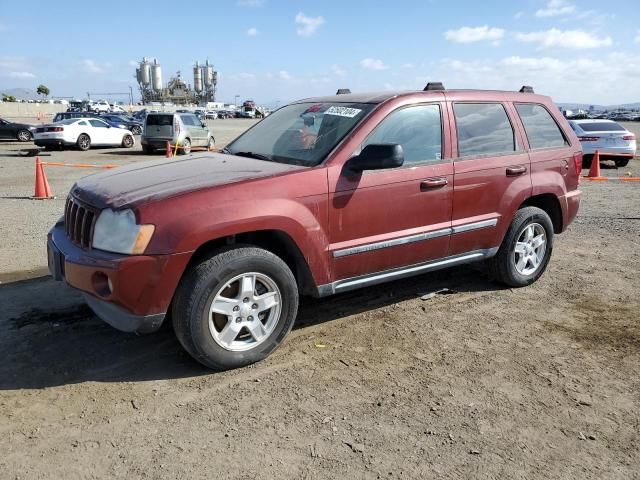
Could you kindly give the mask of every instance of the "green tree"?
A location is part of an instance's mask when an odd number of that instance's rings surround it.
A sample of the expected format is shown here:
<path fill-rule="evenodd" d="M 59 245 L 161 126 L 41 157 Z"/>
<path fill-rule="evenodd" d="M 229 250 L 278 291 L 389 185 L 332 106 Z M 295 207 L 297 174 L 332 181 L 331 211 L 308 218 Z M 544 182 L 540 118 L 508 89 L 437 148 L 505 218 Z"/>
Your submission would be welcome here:
<path fill-rule="evenodd" d="M 50 91 L 48 87 L 42 84 L 40 84 L 37 88 L 37 94 L 42 95 L 45 97 L 46 97 L 49 95 Z"/>
<path fill-rule="evenodd" d="M 14 96 L 5 94 L 3 92 L 2 97 L 2 101 L 5 102 L 16 102 L 16 98 Z"/>

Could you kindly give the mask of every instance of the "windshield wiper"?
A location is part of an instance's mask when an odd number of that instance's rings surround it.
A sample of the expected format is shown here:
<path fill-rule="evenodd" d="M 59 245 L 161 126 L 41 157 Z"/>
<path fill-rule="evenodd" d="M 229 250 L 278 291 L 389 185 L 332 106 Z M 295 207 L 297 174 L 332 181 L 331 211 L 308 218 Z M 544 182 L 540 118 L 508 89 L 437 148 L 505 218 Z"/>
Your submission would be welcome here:
<path fill-rule="evenodd" d="M 259 153 L 249 152 L 232 152 L 234 153 L 229 152 L 230 154 L 238 156 L 252 158 L 262 160 L 270 161 L 272 159 L 271 158 L 265 155 Z"/>

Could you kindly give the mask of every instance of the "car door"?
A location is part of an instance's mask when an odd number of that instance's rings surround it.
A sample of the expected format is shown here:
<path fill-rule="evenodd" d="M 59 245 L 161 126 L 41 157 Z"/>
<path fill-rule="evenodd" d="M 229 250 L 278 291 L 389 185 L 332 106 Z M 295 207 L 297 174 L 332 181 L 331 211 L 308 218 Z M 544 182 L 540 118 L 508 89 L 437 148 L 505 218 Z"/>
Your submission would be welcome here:
<path fill-rule="evenodd" d="M 10 123 L 2 119 L 0 119 L 0 138 L 5 139 L 9 138 L 13 138 L 15 135 L 13 131 L 10 127 Z"/>
<path fill-rule="evenodd" d="M 524 151 L 522 133 L 515 125 L 510 104 L 499 101 L 470 101 L 465 100 L 448 103 L 453 124 L 454 178 L 451 250 L 452 255 L 474 252 L 485 254 L 493 253 L 492 249 L 499 246 L 517 208 L 531 193 L 530 161 L 528 153 Z"/>
<path fill-rule="evenodd" d="M 183 116 L 183 119 L 188 119 L 188 128 L 190 132 L 191 141 L 193 146 L 203 146 L 205 143 L 205 135 L 204 130 L 202 126 L 202 122 L 199 117 L 193 114 L 187 114 Z"/>
<path fill-rule="evenodd" d="M 402 144 L 405 158 L 403 166 L 399 168 L 366 171 L 358 175 L 349 174 L 347 169 L 330 172 L 329 204 L 330 253 L 334 279 L 346 279 L 409 266 L 444 257 L 448 254 L 453 192 L 453 169 L 447 148 L 449 139 L 447 113 L 440 102 L 405 105 L 391 111 L 375 127 L 360 146 L 385 143 Z M 391 278 L 400 272 L 392 272 Z"/>
<path fill-rule="evenodd" d="M 97 119 L 88 119 L 88 121 L 91 126 L 91 132 L 89 133 L 91 140 L 92 145 L 106 145 L 116 143 L 110 140 L 112 136 L 113 138 L 113 133 L 109 131 L 112 130 L 107 123 Z"/>

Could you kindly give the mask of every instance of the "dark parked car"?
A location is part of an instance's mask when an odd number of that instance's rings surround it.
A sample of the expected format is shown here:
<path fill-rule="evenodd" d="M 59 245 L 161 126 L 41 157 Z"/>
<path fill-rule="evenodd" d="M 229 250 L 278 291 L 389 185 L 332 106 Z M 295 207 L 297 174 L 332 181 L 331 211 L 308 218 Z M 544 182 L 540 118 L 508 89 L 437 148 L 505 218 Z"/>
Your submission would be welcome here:
<path fill-rule="evenodd" d="M 460 264 L 484 261 L 493 277 L 512 288 L 530 285 L 543 275 L 551 257 L 555 235 L 565 231 L 579 210 L 582 151 L 578 138 L 549 97 L 534 94 L 529 86 L 517 92 L 447 90 L 440 84 L 428 84 L 424 91 L 347 94 L 300 100 L 277 110 L 230 143 L 221 153 L 203 153 L 168 162 L 142 162 L 86 177 L 72 186 L 63 217 L 48 235 L 49 266 L 53 276 L 82 291 L 90 307 L 105 321 L 124 331 L 150 332 L 159 329 L 169 312 L 178 338 L 184 349 L 205 366 L 217 369 L 240 367 L 265 358 L 279 345 L 295 323 L 300 295 L 326 296 Z"/>
<path fill-rule="evenodd" d="M 61 112 L 56 114 L 53 119 L 53 123 L 59 122 L 64 120 L 80 118 L 97 118 L 98 114 L 92 112 L 84 111 L 69 111 L 65 112 Z"/>
<path fill-rule="evenodd" d="M 98 118 L 101 118 L 108 122 L 113 126 L 119 127 L 119 125 L 124 125 L 125 128 L 129 130 L 135 135 L 140 135 L 142 132 L 142 122 L 135 120 L 132 118 L 126 118 L 122 115 L 108 114 L 103 114 Z"/>
<path fill-rule="evenodd" d="M 0 139 L 13 139 L 22 142 L 32 141 L 33 136 L 32 132 L 34 127 L 31 125 L 11 122 L 0 118 Z"/>

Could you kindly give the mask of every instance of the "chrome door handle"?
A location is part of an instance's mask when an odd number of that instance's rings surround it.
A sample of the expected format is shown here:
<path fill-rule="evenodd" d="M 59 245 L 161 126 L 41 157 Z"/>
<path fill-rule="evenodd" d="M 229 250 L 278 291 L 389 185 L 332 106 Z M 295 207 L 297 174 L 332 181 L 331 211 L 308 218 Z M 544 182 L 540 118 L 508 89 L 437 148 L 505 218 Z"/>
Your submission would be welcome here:
<path fill-rule="evenodd" d="M 443 177 L 439 177 L 435 178 L 430 178 L 423 180 L 420 184 L 420 190 L 423 191 L 430 189 L 439 188 L 444 186 L 448 184 L 447 178 Z"/>
<path fill-rule="evenodd" d="M 509 176 L 516 176 L 524 174 L 527 170 L 526 166 L 525 166 L 519 165 L 521 166 L 511 166 L 506 168 L 506 175 Z"/>

